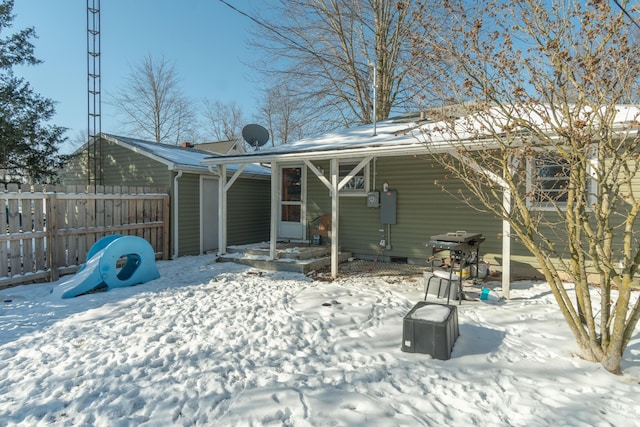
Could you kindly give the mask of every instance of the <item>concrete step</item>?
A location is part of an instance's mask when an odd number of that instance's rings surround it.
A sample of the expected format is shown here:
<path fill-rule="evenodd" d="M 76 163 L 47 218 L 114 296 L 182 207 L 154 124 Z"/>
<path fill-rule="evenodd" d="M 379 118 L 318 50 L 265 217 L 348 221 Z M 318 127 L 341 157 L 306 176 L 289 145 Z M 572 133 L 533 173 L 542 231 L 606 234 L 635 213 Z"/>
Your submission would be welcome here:
<path fill-rule="evenodd" d="M 269 259 L 270 250 L 268 243 L 260 243 L 260 244 L 229 247 L 228 253 L 218 258 L 218 262 L 233 262 L 258 268 L 271 271 L 283 271 L 296 272 L 304 274 L 331 265 L 331 258 L 330 256 L 331 248 L 328 246 L 287 243 L 277 245 L 276 254 L 277 259 L 273 260 Z M 346 261 L 353 255 L 349 252 L 341 252 L 339 255 L 339 264 Z"/>

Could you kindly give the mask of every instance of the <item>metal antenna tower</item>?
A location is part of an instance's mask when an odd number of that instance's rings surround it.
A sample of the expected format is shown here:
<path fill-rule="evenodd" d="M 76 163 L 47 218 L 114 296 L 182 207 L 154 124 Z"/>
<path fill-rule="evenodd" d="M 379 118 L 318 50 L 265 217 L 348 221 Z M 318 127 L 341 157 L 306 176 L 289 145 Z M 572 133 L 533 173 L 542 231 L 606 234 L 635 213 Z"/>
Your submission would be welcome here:
<path fill-rule="evenodd" d="M 101 133 L 101 92 L 100 67 L 101 63 L 100 54 L 100 0 L 87 0 L 87 61 L 88 81 L 87 85 L 88 89 L 88 133 L 87 156 L 87 171 L 88 185 L 99 185 L 102 181 L 102 145 L 99 141 Z"/>

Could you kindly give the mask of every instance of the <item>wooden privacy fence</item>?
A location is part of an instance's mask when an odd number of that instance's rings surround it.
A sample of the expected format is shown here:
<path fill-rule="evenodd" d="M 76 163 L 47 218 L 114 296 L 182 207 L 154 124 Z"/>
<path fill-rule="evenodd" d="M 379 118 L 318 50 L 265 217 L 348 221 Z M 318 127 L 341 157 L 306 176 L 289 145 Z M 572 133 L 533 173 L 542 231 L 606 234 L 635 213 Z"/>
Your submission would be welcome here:
<path fill-rule="evenodd" d="M 169 259 L 169 219 L 170 205 L 169 196 L 165 191 L 155 192 L 143 187 L 94 187 L 80 186 L 50 187 L 30 185 L 9 185 L 4 188 L 0 183 L 0 223 L 6 226 L 0 230 L 0 289 L 18 284 L 56 280 L 62 275 L 75 272 L 86 260 L 87 252 L 95 242 L 106 235 L 114 234 L 133 235 L 143 238 L 150 243 L 158 259 Z"/>

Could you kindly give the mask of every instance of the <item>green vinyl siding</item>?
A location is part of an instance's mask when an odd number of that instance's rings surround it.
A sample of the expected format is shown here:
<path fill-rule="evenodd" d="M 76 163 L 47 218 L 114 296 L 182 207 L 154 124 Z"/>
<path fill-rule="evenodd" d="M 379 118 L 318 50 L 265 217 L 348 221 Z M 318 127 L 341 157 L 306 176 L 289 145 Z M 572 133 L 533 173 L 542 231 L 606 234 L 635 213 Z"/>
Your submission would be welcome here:
<path fill-rule="evenodd" d="M 389 190 L 397 192 L 396 225 L 381 225 L 380 208 L 368 208 L 365 196 L 340 196 L 339 246 L 342 250 L 365 256 L 378 256 L 380 240 L 385 239 L 391 246 L 390 250 L 384 250 L 380 255 L 386 258 L 407 258 L 415 261 L 426 260 L 431 254 L 431 250 L 426 246 L 432 235 L 458 231 L 483 234 L 486 240 L 480 248 L 483 253 L 491 252 L 497 254 L 502 253 L 502 222 L 489 213 L 484 213 L 468 206 L 442 190 L 433 181 L 444 179 L 445 172 L 430 159 L 415 157 L 378 158 L 370 164 L 371 191 L 381 191 L 384 182 L 389 183 Z M 310 172 L 307 190 L 307 221 L 313 220 L 317 216 L 331 212 L 331 200 L 328 189 Z M 461 187 L 461 183 L 452 179 L 447 181 L 447 189 L 454 193 Z M 317 166 L 329 171 L 329 165 L 318 162 Z M 515 244 L 513 250 L 524 250 Z"/>
<path fill-rule="evenodd" d="M 151 186 L 161 188 L 169 188 L 171 184 L 171 176 L 166 165 L 111 142 L 102 140 L 101 146 L 96 147 L 96 152 L 101 153 L 102 161 L 102 176 L 101 185 L 112 186 Z M 87 185 L 87 153 L 86 149 L 73 155 L 60 173 L 63 183 L 69 185 Z"/>
<path fill-rule="evenodd" d="M 196 255 L 200 253 L 200 175 L 184 173 L 178 180 L 178 250 L 180 255 Z"/>
<path fill-rule="evenodd" d="M 63 169 L 59 171 L 59 177 L 64 185 L 86 185 L 88 180 L 87 175 L 87 154 L 85 150 L 77 153 L 72 154 L 68 160 L 66 161 Z"/>
<path fill-rule="evenodd" d="M 227 204 L 228 208 L 227 219 L 227 243 L 232 245 L 262 242 L 269 240 L 270 228 L 270 180 L 262 180 L 239 178 L 231 187 L 227 195 Z"/>
<path fill-rule="evenodd" d="M 107 186 L 152 187 L 169 191 L 171 196 L 171 240 L 170 245 L 172 254 L 175 250 L 174 221 L 178 220 L 178 256 L 200 254 L 200 173 L 185 173 L 177 179 L 178 189 L 178 215 L 175 219 L 175 199 L 174 179 L 178 171 L 170 171 L 167 164 L 138 153 L 134 150 L 103 140 L 101 146 L 96 147 L 96 152 L 101 154 L 103 171 L 101 184 Z M 232 186 L 228 193 L 228 244 L 240 244 L 267 241 L 269 237 L 270 225 L 270 179 L 253 179 L 240 177 Z M 87 153 L 86 149 L 72 156 L 60 174 L 64 184 L 73 185 L 87 185 Z M 218 211 L 203 213 L 207 215 L 218 215 Z"/>
<path fill-rule="evenodd" d="M 103 153 L 103 177 L 104 185 L 126 185 L 149 186 L 163 187 L 168 188 L 171 184 L 171 174 L 169 173 L 167 165 L 137 153 L 136 152 L 113 143 L 108 142 L 104 144 Z"/>
<path fill-rule="evenodd" d="M 310 169 L 307 169 L 307 195 L 306 212 L 307 224 L 308 224 L 323 215 L 331 213 L 332 205 L 329 190 L 315 175 Z M 329 160 L 322 162 L 314 162 L 315 165 L 325 171 L 325 176 L 328 176 L 328 172 L 330 168 Z"/>

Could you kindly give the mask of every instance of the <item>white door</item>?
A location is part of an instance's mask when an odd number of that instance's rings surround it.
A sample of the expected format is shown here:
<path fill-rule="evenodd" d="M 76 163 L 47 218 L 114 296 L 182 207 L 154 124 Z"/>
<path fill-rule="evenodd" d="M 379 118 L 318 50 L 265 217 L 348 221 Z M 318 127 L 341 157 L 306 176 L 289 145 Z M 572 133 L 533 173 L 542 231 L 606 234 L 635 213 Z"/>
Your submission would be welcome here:
<path fill-rule="evenodd" d="M 201 252 L 204 253 L 218 248 L 218 180 L 206 177 L 201 177 L 201 189 L 200 193 L 201 197 L 201 235 Z"/>
<path fill-rule="evenodd" d="M 304 222 L 305 214 L 304 210 L 305 186 L 305 168 L 302 166 L 282 166 L 279 173 L 280 181 L 279 221 L 278 228 L 278 237 L 286 239 L 301 240 L 304 238 Z"/>

